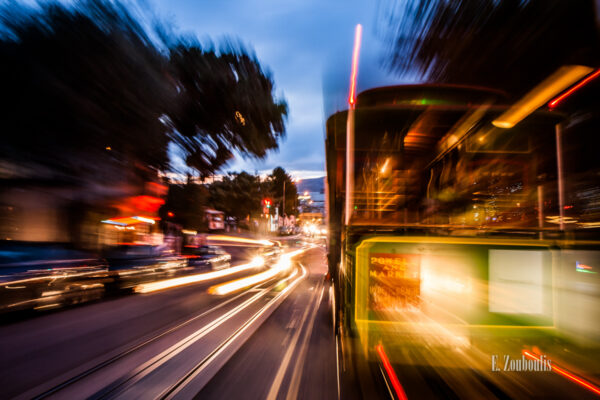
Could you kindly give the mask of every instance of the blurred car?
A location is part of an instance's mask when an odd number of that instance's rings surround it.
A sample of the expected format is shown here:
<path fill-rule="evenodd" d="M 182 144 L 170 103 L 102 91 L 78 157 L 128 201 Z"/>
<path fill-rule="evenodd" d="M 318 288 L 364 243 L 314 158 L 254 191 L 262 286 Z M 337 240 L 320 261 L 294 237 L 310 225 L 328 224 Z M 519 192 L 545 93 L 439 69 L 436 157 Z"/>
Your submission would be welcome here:
<path fill-rule="evenodd" d="M 102 297 L 105 291 L 105 283 L 109 281 L 109 275 L 106 263 L 101 259 L 92 254 L 71 248 L 67 245 L 58 243 L 41 243 L 8 241 L 0 243 L 0 312 L 33 309 L 37 310 L 54 308 L 98 299 Z"/>
<path fill-rule="evenodd" d="M 284 236 L 291 235 L 294 233 L 293 228 L 292 226 L 281 226 L 279 229 L 279 235 Z"/>
<path fill-rule="evenodd" d="M 258 253 L 256 254 L 264 259 L 266 264 L 270 264 L 278 259 L 283 250 L 280 242 L 276 241 L 272 241 L 273 244 L 264 247 L 260 247 Z"/>
<path fill-rule="evenodd" d="M 218 246 L 207 246 L 185 246 L 183 252 L 188 262 L 188 266 L 198 268 L 207 268 L 213 270 L 228 268 L 230 267 L 231 255 Z"/>
<path fill-rule="evenodd" d="M 172 277 L 184 273 L 187 264 L 184 258 L 174 255 L 172 250 L 168 250 L 166 247 L 148 244 L 128 243 L 121 243 L 114 246 L 110 246 L 104 250 L 103 254 L 108 264 L 110 275 L 112 279 L 110 289 L 129 289 L 139 284 Z"/>

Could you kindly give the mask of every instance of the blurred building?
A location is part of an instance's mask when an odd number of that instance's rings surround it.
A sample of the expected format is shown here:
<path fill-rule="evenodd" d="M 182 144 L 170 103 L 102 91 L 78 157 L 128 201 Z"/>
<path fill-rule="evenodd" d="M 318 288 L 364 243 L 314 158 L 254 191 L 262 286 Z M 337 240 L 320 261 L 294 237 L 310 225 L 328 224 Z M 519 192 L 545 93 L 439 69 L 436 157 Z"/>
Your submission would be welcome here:
<path fill-rule="evenodd" d="M 298 220 L 300 224 L 308 223 L 321 224 L 325 216 L 325 196 L 323 192 L 313 192 L 305 191 L 298 197 L 299 207 L 298 205 L 299 213 Z"/>
<path fill-rule="evenodd" d="M 164 186 L 154 182 L 139 183 L 125 173 L 105 182 L 101 179 L 95 180 L 82 180 L 67 176 L 60 177 L 50 174 L 44 168 L 24 168 L 20 166 L 4 164 L 0 178 L 0 240 L 10 240 L 44 242 L 68 242 L 82 248 L 97 249 L 108 242 L 121 241 L 123 235 L 121 231 L 133 234 L 143 231 L 145 235 L 156 233 L 156 229 L 139 229 L 145 225 L 155 225 L 142 222 L 145 220 L 158 220 L 157 210 L 164 202 L 163 198 L 166 191 Z M 142 217 L 129 224 L 118 220 L 118 218 Z M 115 219 L 115 224 L 102 224 L 101 221 Z"/>
<path fill-rule="evenodd" d="M 142 194 L 127 196 L 116 199 L 109 205 L 113 214 L 106 218 L 96 222 L 102 224 L 97 241 L 99 246 L 112 245 L 118 243 L 140 243 L 157 245 L 162 243 L 164 238 L 163 231 L 158 223 L 160 219 L 158 212 L 160 208 L 165 202 L 164 198 L 167 192 L 167 186 L 153 182 L 145 182 Z"/>

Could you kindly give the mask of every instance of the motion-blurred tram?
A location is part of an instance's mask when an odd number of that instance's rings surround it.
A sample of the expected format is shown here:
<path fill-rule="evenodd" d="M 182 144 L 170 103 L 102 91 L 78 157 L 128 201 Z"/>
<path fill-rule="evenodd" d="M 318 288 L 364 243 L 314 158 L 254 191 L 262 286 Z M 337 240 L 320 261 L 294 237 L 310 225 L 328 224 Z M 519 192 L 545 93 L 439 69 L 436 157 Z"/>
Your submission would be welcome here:
<path fill-rule="evenodd" d="M 521 366 L 537 365 L 550 358 L 577 379 L 598 388 L 600 369 L 600 188 L 599 125 L 598 83 L 593 83 L 553 108 L 545 104 L 523 112 L 523 101 L 512 102 L 503 92 L 485 88 L 448 85 L 413 85 L 375 88 L 358 94 L 355 108 L 330 115 L 326 127 L 327 185 L 329 229 L 328 244 L 329 271 L 335 283 L 335 319 L 344 370 L 359 382 L 357 392 L 366 397 L 374 390 L 389 393 L 396 398 L 433 395 L 481 398 L 488 396 L 526 397 L 523 375 L 498 373 L 493 357 L 523 360 Z M 506 123 L 517 111 L 523 118 Z"/>

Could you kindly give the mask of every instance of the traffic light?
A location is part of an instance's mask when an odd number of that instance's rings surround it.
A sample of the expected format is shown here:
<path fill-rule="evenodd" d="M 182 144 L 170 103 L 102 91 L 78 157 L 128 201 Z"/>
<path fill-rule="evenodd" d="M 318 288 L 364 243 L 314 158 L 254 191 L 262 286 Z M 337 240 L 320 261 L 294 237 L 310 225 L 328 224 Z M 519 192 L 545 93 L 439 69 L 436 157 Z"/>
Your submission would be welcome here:
<path fill-rule="evenodd" d="M 266 216 L 270 214 L 271 200 L 272 199 L 267 198 L 263 198 L 262 201 L 263 210 L 263 214 Z"/>

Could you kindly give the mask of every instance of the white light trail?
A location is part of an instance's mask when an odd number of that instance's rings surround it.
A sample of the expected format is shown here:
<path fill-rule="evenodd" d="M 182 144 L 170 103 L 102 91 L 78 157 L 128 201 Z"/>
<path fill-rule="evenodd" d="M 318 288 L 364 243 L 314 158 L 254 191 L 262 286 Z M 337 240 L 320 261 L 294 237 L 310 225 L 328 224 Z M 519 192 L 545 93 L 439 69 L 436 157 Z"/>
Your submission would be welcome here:
<path fill-rule="evenodd" d="M 290 269 L 292 265 L 292 258 L 308 250 L 308 248 L 297 250 L 282 255 L 277 263 L 273 267 L 268 270 L 255 275 L 250 276 L 218 285 L 213 286 L 207 291 L 212 294 L 221 295 L 227 294 L 256 284 L 268 280 L 282 272 Z"/>

